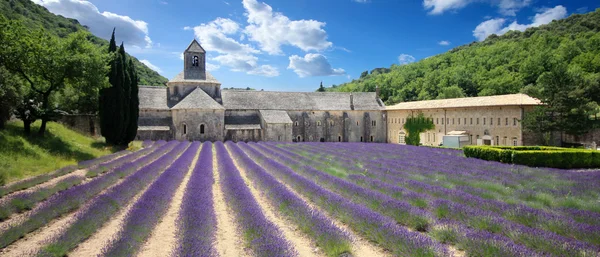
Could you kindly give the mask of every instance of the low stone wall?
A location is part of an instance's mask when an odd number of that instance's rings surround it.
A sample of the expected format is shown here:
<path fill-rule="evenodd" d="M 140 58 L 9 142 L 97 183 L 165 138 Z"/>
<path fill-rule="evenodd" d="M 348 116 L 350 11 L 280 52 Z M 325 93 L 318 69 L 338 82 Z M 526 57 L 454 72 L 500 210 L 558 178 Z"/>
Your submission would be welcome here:
<path fill-rule="evenodd" d="M 563 137 L 563 142 L 574 144 L 583 144 L 586 148 L 590 146 L 595 142 L 596 146 L 600 145 L 600 129 L 595 129 L 585 134 L 579 135 L 570 135 L 564 134 Z"/>
<path fill-rule="evenodd" d="M 61 117 L 57 122 L 61 123 L 71 129 L 83 134 L 90 136 L 101 136 L 100 123 L 99 118 L 95 115 L 78 114 L 80 115 L 66 115 Z"/>

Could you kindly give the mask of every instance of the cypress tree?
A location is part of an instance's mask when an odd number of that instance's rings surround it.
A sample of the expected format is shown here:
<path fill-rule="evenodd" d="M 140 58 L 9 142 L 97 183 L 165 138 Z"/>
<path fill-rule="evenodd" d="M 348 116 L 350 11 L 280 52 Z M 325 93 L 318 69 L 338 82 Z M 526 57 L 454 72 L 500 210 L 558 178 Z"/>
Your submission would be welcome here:
<path fill-rule="evenodd" d="M 128 65 L 128 69 L 131 80 L 129 109 L 130 113 L 129 118 L 130 122 L 129 122 L 127 131 L 127 135 L 125 139 L 125 143 L 129 143 L 135 139 L 137 132 L 139 112 L 139 103 L 138 90 L 139 92 L 138 83 L 138 77 L 132 59 L 129 59 Z"/>
<path fill-rule="evenodd" d="M 118 52 L 121 59 L 122 67 L 121 65 L 123 75 L 122 79 L 121 90 L 121 96 L 122 104 L 119 109 L 121 113 L 122 125 L 116 139 L 119 145 L 126 145 L 131 141 L 127 141 L 128 136 L 127 136 L 129 124 L 131 123 L 130 101 L 131 97 L 131 85 L 132 81 L 130 71 L 128 67 L 127 56 L 124 49 L 124 44 L 122 43 L 119 48 Z"/>
<path fill-rule="evenodd" d="M 107 143 L 112 144 L 114 143 L 114 136 L 115 134 L 114 125 L 116 121 L 113 116 L 117 108 L 117 101 L 115 91 L 115 83 L 117 71 L 117 65 L 116 54 L 117 48 L 115 40 L 115 28 L 113 30 L 108 50 L 113 55 L 109 63 L 110 69 L 107 75 L 108 75 L 111 86 L 100 90 L 99 105 L 99 111 L 101 130 L 102 137 L 105 137 Z"/>

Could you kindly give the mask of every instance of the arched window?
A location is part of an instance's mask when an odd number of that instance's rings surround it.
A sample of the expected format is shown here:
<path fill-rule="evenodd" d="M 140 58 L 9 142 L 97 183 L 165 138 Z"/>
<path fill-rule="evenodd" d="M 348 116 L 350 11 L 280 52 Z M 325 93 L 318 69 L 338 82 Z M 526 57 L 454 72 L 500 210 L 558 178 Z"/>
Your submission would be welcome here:
<path fill-rule="evenodd" d="M 363 137 L 361 135 L 360 140 L 360 142 L 363 142 Z"/>
<path fill-rule="evenodd" d="M 317 121 L 317 126 L 321 126 L 321 122 L 319 121 Z"/>
<path fill-rule="evenodd" d="M 204 134 L 205 132 L 205 126 L 206 125 L 202 124 L 200 126 L 200 134 Z"/>
<path fill-rule="evenodd" d="M 301 137 L 299 134 L 297 137 L 297 142 L 301 142 Z"/>
<path fill-rule="evenodd" d="M 183 133 L 184 135 L 187 134 L 187 125 L 185 124 L 183 124 Z"/>
<path fill-rule="evenodd" d="M 325 142 L 325 139 L 324 138 L 320 138 L 320 142 Z"/>
<path fill-rule="evenodd" d="M 198 66 L 198 56 L 193 56 L 192 61 L 192 66 Z"/>
<path fill-rule="evenodd" d="M 338 136 L 338 142 L 341 142 L 342 139 L 341 136 Z"/>
<path fill-rule="evenodd" d="M 278 141 L 281 141 L 281 135 L 278 136 Z"/>
<path fill-rule="evenodd" d="M 359 122 L 357 120 L 356 125 L 359 126 Z"/>
<path fill-rule="evenodd" d="M 294 126 L 298 126 L 299 122 L 298 124 L 298 121 L 295 121 Z"/>
<path fill-rule="evenodd" d="M 374 136 L 370 136 L 370 141 L 373 142 L 374 142 Z"/>

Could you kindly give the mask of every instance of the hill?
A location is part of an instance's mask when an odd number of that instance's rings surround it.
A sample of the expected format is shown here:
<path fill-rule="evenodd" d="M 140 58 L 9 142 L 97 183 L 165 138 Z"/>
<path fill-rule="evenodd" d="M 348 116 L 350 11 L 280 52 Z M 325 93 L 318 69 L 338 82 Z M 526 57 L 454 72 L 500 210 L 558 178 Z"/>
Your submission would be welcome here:
<path fill-rule="evenodd" d="M 60 124 L 52 122 L 48 123 L 48 130 L 46 136 L 42 137 L 23 135 L 23 123 L 19 121 L 6 124 L 6 129 L 0 131 L 0 172 L 4 172 L 9 182 L 31 176 L 46 173 L 68 165 L 75 164 L 80 161 L 97 158 L 110 153 L 114 150 L 105 147 L 103 141 L 82 135 L 67 128 Z M 32 125 L 32 129 L 38 129 L 40 121 Z"/>
<path fill-rule="evenodd" d="M 534 95 L 536 90 L 540 90 L 537 79 L 543 74 L 555 70 L 561 65 L 566 65 L 569 72 L 575 74 L 589 85 L 597 88 L 600 84 L 600 9 L 586 14 L 575 14 L 565 19 L 535 28 L 530 28 L 523 32 L 511 31 L 501 36 L 492 35 L 484 41 L 461 46 L 444 53 L 407 65 L 393 65 L 389 68 L 377 68 L 369 72 L 364 72 L 359 79 L 337 86 L 327 88 L 328 91 L 340 91 L 344 92 L 361 91 L 374 92 L 377 85 L 381 88 L 381 97 L 388 105 L 406 101 L 437 99 L 458 97 L 495 95 L 522 92 Z"/>
<path fill-rule="evenodd" d="M 47 31 L 61 37 L 65 37 L 69 34 L 81 30 L 87 30 L 87 27 L 81 25 L 77 20 L 68 18 L 50 13 L 47 9 L 28 0 L 10 0 L 6 1 L 0 1 L 0 13 L 9 19 L 21 20 L 27 25 L 32 28 L 39 27 L 43 28 Z M 133 56 L 128 56 L 133 59 L 140 80 L 139 85 L 164 86 L 168 79 L 162 76 L 142 63 Z M 93 36 L 90 40 L 101 47 L 107 47 L 108 41 L 98 37 Z"/>

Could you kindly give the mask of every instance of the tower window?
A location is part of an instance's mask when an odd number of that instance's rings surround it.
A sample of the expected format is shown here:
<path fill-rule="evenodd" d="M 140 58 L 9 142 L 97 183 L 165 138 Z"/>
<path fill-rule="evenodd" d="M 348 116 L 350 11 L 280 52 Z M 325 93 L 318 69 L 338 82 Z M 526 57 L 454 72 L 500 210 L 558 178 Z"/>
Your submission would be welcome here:
<path fill-rule="evenodd" d="M 192 62 L 192 66 L 198 66 L 198 56 L 193 56 Z"/>
<path fill-rule="evenodd" d="M 200 126 L 200 134 L 204 134 L 205 132 L 205 125 L 203 124 L 201 125 Z"/>

